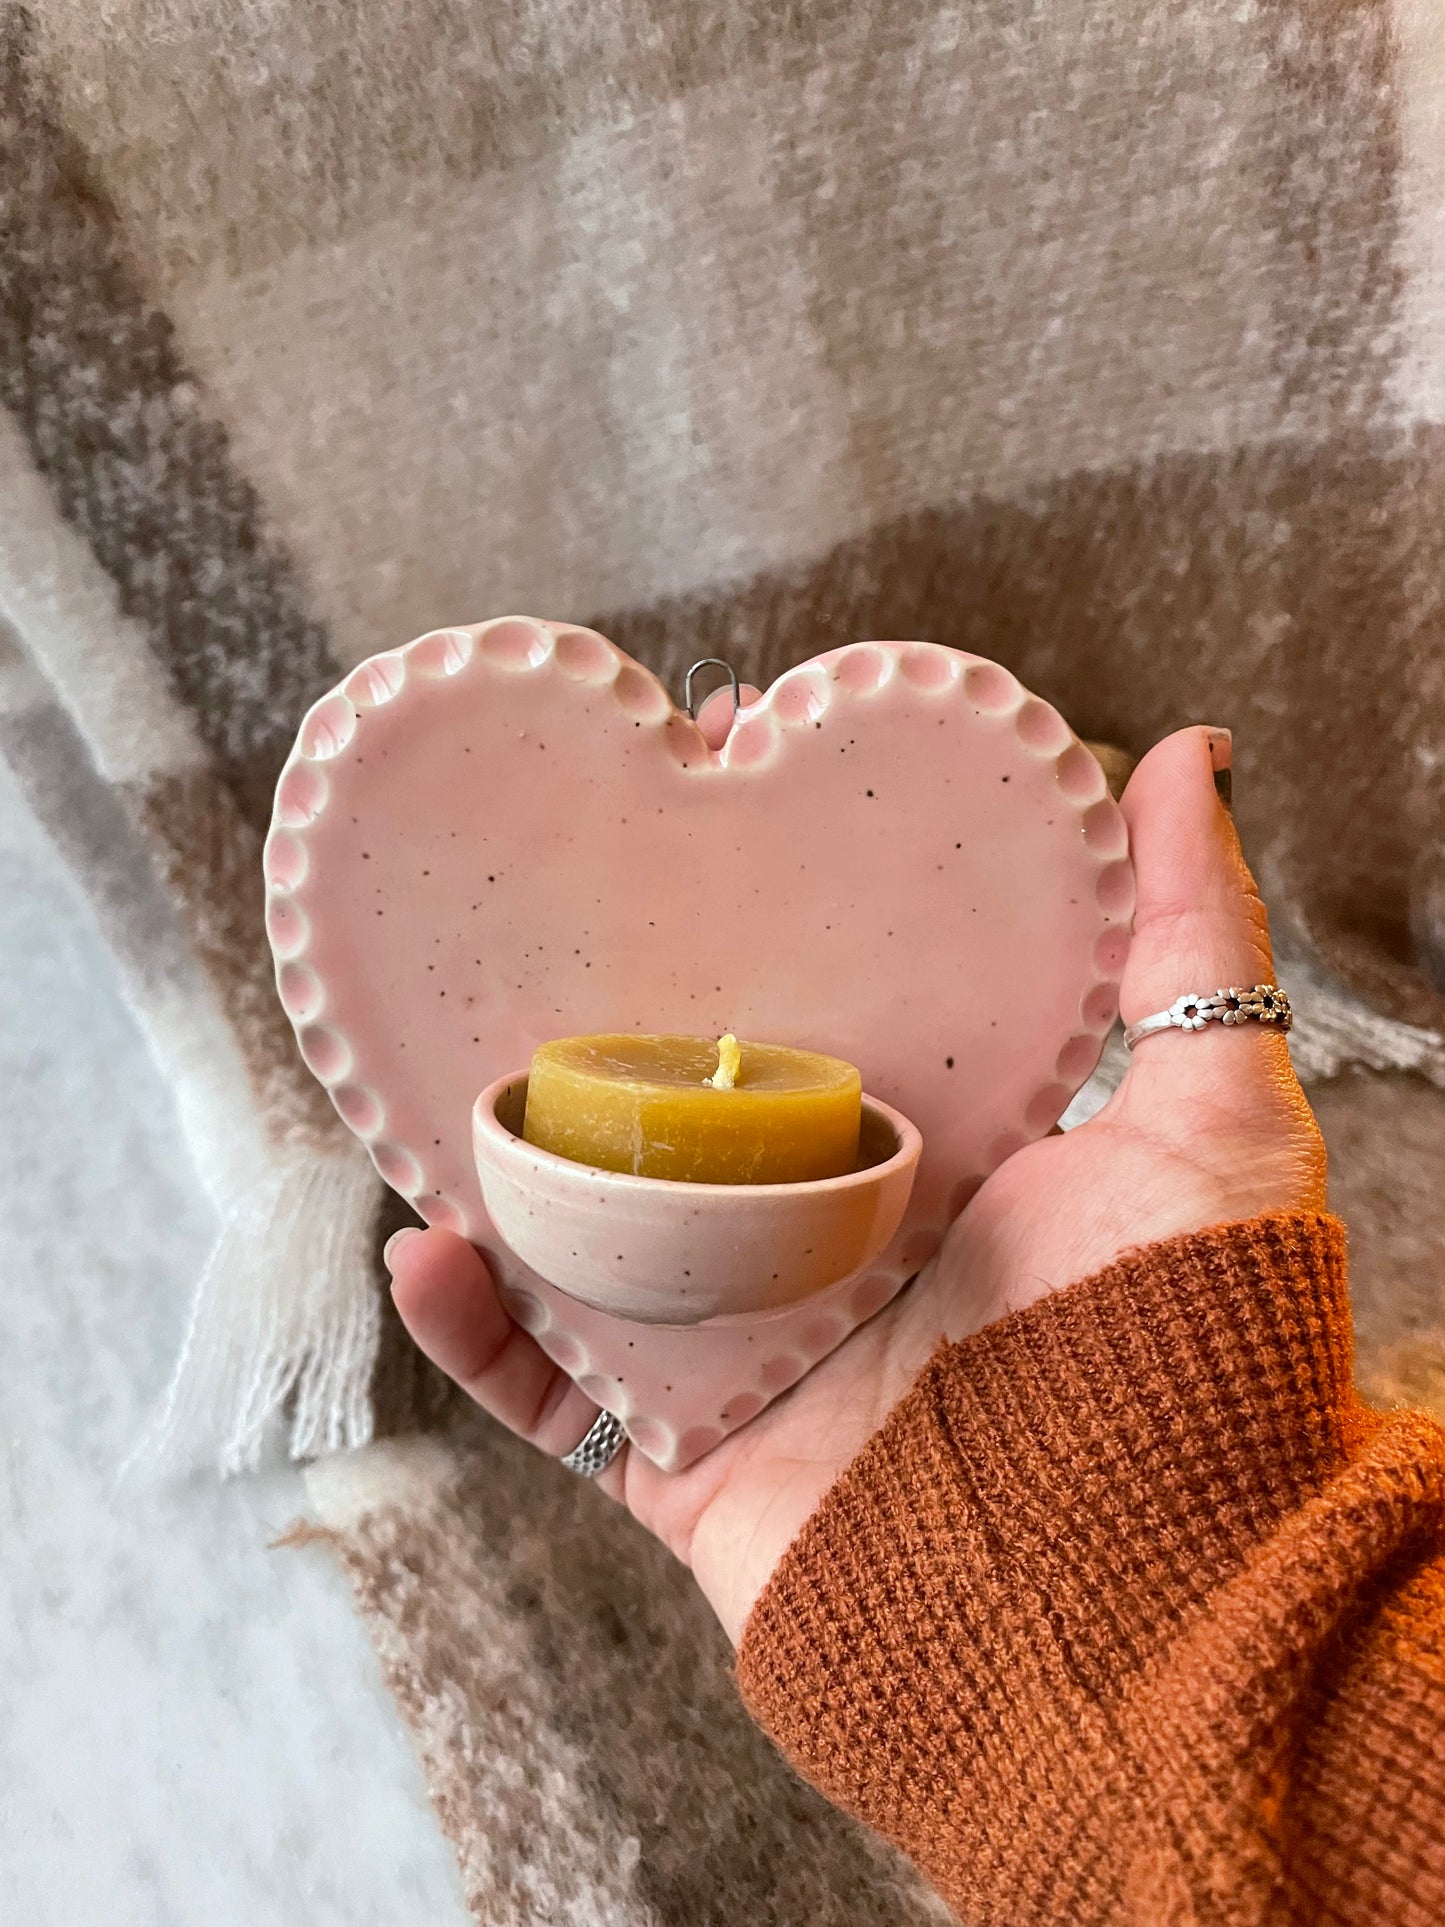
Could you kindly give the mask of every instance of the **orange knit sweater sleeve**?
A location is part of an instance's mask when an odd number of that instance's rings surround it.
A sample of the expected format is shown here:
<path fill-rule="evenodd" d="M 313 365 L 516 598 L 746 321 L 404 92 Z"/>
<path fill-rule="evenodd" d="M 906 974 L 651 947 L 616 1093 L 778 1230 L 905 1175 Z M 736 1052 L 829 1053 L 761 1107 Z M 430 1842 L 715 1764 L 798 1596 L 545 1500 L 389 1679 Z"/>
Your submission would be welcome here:
<path fill-rule="evenodd" d="M 1433 1927 L 1445 1920 L 1445 1432 L 1419 1414 L 1373 1414 L 1354 1397 L 1342 1230 L 1331 1218 L 1281 1214 L 1150 1247 L 958 1344 L 945 1345 L 803 1529 L 755 1605 L 739 1651 L 739 1681 L 753 1714 L 807 1777 L 911 1855 L 970 1926 L 1291 1922 Z"/>

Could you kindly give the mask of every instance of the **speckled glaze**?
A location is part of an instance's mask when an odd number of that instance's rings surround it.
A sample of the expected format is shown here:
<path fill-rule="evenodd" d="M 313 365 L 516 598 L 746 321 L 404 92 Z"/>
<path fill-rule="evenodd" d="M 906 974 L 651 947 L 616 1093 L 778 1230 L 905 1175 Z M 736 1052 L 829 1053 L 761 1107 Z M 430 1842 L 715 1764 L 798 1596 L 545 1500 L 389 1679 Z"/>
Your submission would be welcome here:
<path fill-rule="evenodd" d="M 473 1109 L 474 1148 L 485 1201 L 496 1230 L 517 1258 L 558 1289 L 548 1294 L 514 1288 L 509 1308 L 600 1403 L 626 1402 L 632 1441 L 668 1470 L 687 1464 L 760 1410 L 897 1292 L 894 1274 L 869 1269 L 893 1238 L 905 1210 L 923 1145 L 909 1121 L 865 1096 L 860 1170 L 843 1178 L 764 1186 L 675 1184 L 592 1168 L 539 1150 L 519 1137 L 527 1077 L 520 1072 L 489 1087 Z"/>
<path fill-rule="evenodd" d="M 865 1088 L 918 1126 L 924 1146 L 902 1224 L 863 1278 L 810 1299 L 818 1342 L 791 1357 L 804 1370 L 932 1256 L 949 1222 L 996 1165 L 1051 1126 L 1094 1065 L 1115 1012 L 1134 898 L 1125 827 L 1097 764 L 1055 712 L 998 665 L 932 644 L 863 642 L 800 665 L 742 713 L 717 753 L 652 675 L 593 632 L 520 617 L 435 633 L 363 664 L 309 712 L 280 782 L 266 854 L 267 916 L 280 993 L 307 1061 L 384 1176 L 429 1222 L 460 1230 L 491 1256 L 512 1310 L 660 1464 L 683 1464 L 777 1394 L 760 1376 L 727 1388 L 706 1366 L 706 1323 L 641 1330 L 689 1332 L 697 1422 L 665 1424 L 601 1374 L 578 1333 L 598 1313 L 539 1277 L 500 1238 L 483 1205 L 470 1139 L 474 1099 L 551 1036 L 633 1029 L 740 1035 L 825 1050 L 859 1065 Z"/>
<path fill-rule="evenodd" d="M 598 1169 L 542 1150 L 520 1137 L 527 1078 L 522 1071 L 487 1088 L 473 1111 L 473 1142 L 484 1201 L 493 1224 L 510 1249 L 535 1271 L 582 1302 L 630 1320 L 693 1325 L 719 1315 L 778 1311 L 852 1276 L 880 1255 L 902 1222 L 922 1145 L 918 1132 L 898 1114 L 865 1098 L 859 1170 L 822 1180 L 747 1185 L 673 1182 Z"/>

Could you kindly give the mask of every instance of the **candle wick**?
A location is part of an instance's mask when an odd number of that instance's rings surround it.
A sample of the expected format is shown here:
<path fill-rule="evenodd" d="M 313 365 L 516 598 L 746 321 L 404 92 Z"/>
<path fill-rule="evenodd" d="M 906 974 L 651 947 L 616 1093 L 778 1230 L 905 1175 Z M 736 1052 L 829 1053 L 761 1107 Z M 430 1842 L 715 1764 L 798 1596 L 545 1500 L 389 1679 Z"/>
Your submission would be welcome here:
<path fill-rule="evenodd" d="M 731 1090 L 735 1088 L 740 1068 L 741 1058 L 740 1046 L 735 1035 L 728 1033 L 718 1040 L 718 1066 L 713 1075 L 703 1081 L 718 1090 Z"/>

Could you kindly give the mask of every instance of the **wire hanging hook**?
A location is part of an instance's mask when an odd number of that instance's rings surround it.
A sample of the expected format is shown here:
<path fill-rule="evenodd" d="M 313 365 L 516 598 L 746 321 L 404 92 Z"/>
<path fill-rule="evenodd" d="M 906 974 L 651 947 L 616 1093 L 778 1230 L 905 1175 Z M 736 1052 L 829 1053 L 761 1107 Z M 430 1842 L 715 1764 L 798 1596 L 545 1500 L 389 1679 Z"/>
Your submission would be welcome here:
<path fill-rule="evenodd" d="M 695 662 L 686 673 L 684 689 L 684 706 L 691 719 L 696 721 L 699 706 L 694 697 L 694 680 L 700 671 L 710 667 L 715 667 L 725 671 L 732 694 L 734 718 L 740 707 L 740 689 L 738 676 L 732 666 L 725 659 L 707 658 Z"/>

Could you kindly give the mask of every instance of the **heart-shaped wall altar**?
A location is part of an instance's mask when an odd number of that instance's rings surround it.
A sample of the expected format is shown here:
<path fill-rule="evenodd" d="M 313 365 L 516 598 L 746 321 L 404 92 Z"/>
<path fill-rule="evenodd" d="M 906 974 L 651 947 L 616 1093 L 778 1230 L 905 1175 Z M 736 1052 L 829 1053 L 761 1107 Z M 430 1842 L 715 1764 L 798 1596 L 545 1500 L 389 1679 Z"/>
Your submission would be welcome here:
<path fill-rule="evenodd" d="M 508 618 L 434 633 L 363 664 L 309 712 L 280 781 L 266 854 L 267 918 L 280 992 L 306 1060 L 383 1176 L 430 1223 L 461 1232 L 490 1256 L 511 1311 L 661 1465 L 685 1464 L 776 1396 L 932 1257 L 951 1221 L 991 1170 L 1054 1123 L 1093 1068 L 1114 1018 L 1134 899 L 1126 827 L 1097 763 L 1055 711 L 996 664 L 929 643 L 858 643 L 799 665 L 741 712 L 718 752 L 654 676 L 592 631 L 532 619 Z M 858 1275 L 765 1312 L 633 1321 L 557 1288 L 504 1243 L 485 1204 L 471 1132 L 477 1094 L 526 1067 L 537 1044 L 559 1036 L 629 1031 L 741 1037 L 815 1048 L 859 1066 L 865 1092 L 918 1128 L 923 1149 L 899 1229 Z"/>

